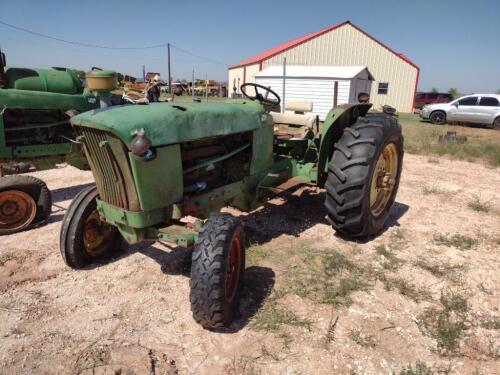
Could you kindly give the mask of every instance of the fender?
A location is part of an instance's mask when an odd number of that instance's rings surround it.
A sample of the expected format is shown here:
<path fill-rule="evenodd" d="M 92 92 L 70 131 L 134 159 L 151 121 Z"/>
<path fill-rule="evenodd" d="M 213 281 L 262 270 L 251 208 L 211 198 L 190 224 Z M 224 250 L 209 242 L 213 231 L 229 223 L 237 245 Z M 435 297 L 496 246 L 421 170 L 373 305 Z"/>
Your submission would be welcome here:
<path fill-rule="evenodd" d="M 342 136 L 344 128 L 348 127 L 355 123 L 358 117 L 365 116 L 368 111 L 372 106 L 372 104 L 358 103 L 360 104 L 344 104 L 331 109 L 326 118 L 319 134 L 318 176 L 317 179 L 318 186 L 323 186 L 328 169 L 328 164 L 333 154 L 334 143 Z"/>

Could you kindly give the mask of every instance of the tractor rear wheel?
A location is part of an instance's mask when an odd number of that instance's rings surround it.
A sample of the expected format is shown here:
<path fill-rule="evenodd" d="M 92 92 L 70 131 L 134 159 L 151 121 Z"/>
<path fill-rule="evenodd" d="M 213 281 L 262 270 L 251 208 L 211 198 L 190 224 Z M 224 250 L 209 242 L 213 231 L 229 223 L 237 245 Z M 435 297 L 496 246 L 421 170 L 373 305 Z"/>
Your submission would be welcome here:
<path fill-rule="evenodd" d="M 245 264 L 245 248 L 243 227 L 240 221 L 231 215 L 218 213 L 209 217 L 202 228 L 194 247 L 192 258 L 190 292 L 191 308 L 194 320 L 206 328 L 217 328 L 226 326 L 230 324 L 239 305 L 240 292 Z"/>
<path fill-rule="evenodd" d="M 402 166 L 403 156 L 403 139 L 400 126 L 395 118 L 384 114 L 374 113 L 360 119 L 353 125 L 344 129 L 344 134 L 334 146 L 334 152 L 329 167 L 327 181 L 325 185 L 327 193 L 325 203 L 328 213 L 327 217 L 332 226 L 338 233 L 347 237 L 365 239 L 379 232 L 383 227 L 388 217 L 398 189 Z"/>
<path fill-rule="evenodd" d="M 97 208 L 96 198 L 98 198 L 98 193 L 95 186 L 90 186 L 77 194 L 71 203 L 64 217 L 60 234 L 60 249 L 63 259 L 68 266 L 75 269 L 83 268 L 88 265 L 95 262 L 102 262 L 110 258 L 121 250 L 123 242 L 120 233 L 116 227 L 101 220 Z"/>
<path fill-rule="evenodd" d="M 34 225 L 43 223 L 49 216 L 51 212 L 52 200 L 50 192 L 45 183 L 41 180 L 32 176 L 16 175 L 0 177 L 0 235 L 4 235 L 18 232 L 26 229 Z"/>

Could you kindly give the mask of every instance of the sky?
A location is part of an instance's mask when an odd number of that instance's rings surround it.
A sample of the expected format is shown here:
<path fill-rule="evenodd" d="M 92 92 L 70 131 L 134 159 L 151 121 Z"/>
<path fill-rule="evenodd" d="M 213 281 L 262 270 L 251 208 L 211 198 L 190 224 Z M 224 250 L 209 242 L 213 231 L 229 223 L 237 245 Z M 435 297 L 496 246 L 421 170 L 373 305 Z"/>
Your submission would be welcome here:
<path fill-rule="evenodd" d="M 319 0 L 240 1 L 196 0 L 169 1 L 92 0 L 78 1 L 0 0 L 0 20 L 26 29 L 75 42 L 118 47 L 140 47 L 170 43 L 177 48 L 171 48 L 172 74 L 174 79 L 183 78 L 190 79 L 194 68 L 196 77 L 227 80 L 227 66 L 233 64 L 287 41 L 343 21 L 349 20 L 394 50 L 404 54 L 421 68 L 419 90 L 458 88 L 460 93 L 495 92 L 500 89 L 500 0 L 357 0 L 353 1 Z M 0 24 L 0 48 L 7 54 L 7 65 L 29 67 L 65 66 L 87 70 L 94 66 L 112 69 L 138 77 L 142 77 L 142 64 L 147 70 L 160 72 L 163 77 L 167 76 L 166 47 L 137 50 L 117 50 L 88 47 L 63 43 L 15 30 Z"/>

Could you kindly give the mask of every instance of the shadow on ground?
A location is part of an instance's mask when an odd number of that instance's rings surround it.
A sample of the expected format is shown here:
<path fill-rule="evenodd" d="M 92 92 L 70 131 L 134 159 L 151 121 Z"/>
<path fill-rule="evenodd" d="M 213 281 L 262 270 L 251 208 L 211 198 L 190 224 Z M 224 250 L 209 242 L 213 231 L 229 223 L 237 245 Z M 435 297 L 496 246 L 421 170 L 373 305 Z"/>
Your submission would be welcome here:
<path fill-rule="evenodd" d="M 325 218 L 325 210 L 324 205 L 325 193 L 314 188 L 308 188 L 300 190 L 298 189 L 281 194 L 282 199 L 264 204 L 262 208 L 242 217 L 244 223 L 248 241 L 253 244 L 264 244 L 279 236 L 284 234 L 298 237 L 301 233 L 317 224 L 329 225 Z M 241 292 L 241 301 L 239 315 L 231 326 L 217 331 L 224 333 L 237 332 L 247 325 L 250 320 L 258 311 L 273 288 L 275 281 L 275 274 L 273 270 L 267 267 L 253 266 L 246 269 L 244 276 L 244 286 Z M 120 257 L 110 260 L 113 262 L 132 254 L 138 252 L 152 259 L 159 264 L 163 273 L 170 275 L 190 276 L 192 250 L 180 247 L 172 247 L 170 251 L 166 251 L 152 241 L 147 241 L 131 246 Z M 410 206 L 396 201 L 391 209 L 390 215 L 382 232 L 393 226 L 399 226 L 399 220 L 408 210 Z M 100 266 L 96 264 L 87 269 L 94 268 Z"/>
<path fill-rule="evenodd" d="M 72 186 L 56 189 L 51 191 L 52 198 L 52 202 L 55 203 L 61 202 L 67 200 L 71 200 L 82 190 L 94 184 L 92 183 L 86 183 L 88 184 L 83 184 Z"/>

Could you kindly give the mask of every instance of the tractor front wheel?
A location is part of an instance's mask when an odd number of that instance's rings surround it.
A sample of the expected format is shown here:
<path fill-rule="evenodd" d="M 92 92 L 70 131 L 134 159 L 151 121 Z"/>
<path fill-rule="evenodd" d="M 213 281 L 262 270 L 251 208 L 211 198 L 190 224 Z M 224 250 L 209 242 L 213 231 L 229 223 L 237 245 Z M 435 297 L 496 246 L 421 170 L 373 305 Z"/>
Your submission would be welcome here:
<path fill-rule="evenodd" d="M 328 213 L 327 218 L 337 232 L 348 237 L 365 239 L 379 232 L 383 227 L 389 215 L 390 209 L 395 199 L 399 184 L 403 158 L 403 139 L 400 126 L 395 117 L 382 114 L 375 113 L 359 119 L 354 125 L 345 129 L 342 137 L 334 146 L 334 152 L 329 167 L 327 181 L 325 185 L 327 193 L 325 203 Z"/>
<path fill-rule="evenodd" d="M 51 212 L 52 200 L 50 192 L 45 183 L 41 180 L 32 176 L 16 175 L 0 177 L 0 235 L 4 235 L 19 232 L 35 225 L 45 222 Z"/>
<path fill-rule="evenodd" d="M 245 267 L 245 248 L 243 226 L 238 219 L 228 214 L 216 214 L 209 217 L 202 228 L 194 247 L 192 258 L 190 292 L 191 309 L 195 320 L 205 328 L 217 328 L 226 326 L 230 324 L 238 307 L 243 274 Z"/>
<path fill-rule="evenodd" d="M 60 234 L 60 250 L 65 263 L 70 267 L 76 269 L 83 268 L 88 265 L 95 262 L 102 262 L 107 260 L 121 250 L 123 241 L 121 235 L 116 227 L 101 220 L 97 208 L 96 200 L 99 196 L 95 186 L 90 186 L 77 194 L 71 203 L 64 217 Z"/>

